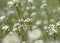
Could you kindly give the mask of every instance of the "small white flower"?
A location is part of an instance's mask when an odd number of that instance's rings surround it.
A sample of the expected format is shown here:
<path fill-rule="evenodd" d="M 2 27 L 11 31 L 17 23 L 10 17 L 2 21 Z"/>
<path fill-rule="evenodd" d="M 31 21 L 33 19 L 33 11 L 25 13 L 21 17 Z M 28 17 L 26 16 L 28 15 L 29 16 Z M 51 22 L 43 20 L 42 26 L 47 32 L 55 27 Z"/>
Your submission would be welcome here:
<path fill-rule="evenodd" d="M 13 31 L 17 31 L 18 29 L 16 26 L 14 29 L 13 27 Z"/>
<path fill-rule="evenodd" d="M 56 23 L 56 26 L 60 26 L 60 21 Z"/>
<path fill-rule="evenodd" d="M 12 7 L 14 3 L 13 1 L 8 1 L 7 4 L 9 7 Z"/>
<path fill-rule="evenodd" d="M 7 36 L 3 38 L 2 43 L 20 43 L 20 40 L 17 34 L 11 34 L 13 35 L 8 34 Z"/>
<path fill-rule="evenodd" d="M 13 32 L 8 33 L 11 35 L 13 35 Z"/>
<path fill-rule="evenodd" d="M 22 41 L 22 43 L 27 43 L 24 41 Z"/>
<path fill-rule="evenodd" d="M 57 30 L 55 29 L 50 29 L 54 32 L 57 33 Z"/>
<path fill-rule="evenodd" d="M 0 19 L 0 21 L 2 21 L 7 17 L 5 16 L 1 16 Z"/>
<path fill-rule="evenodd" d="M 43 21 L 40 20 L 36 21 L 36 25 L 40 25 L 42 22 Z"/>
<path fill-rule="evenodd" d="M 32 19 L 28 18 L 23 21 L 25 22 L 32 22 Z"/>
<path fill-rule="evenodd" d="M 33 2 L 33 0 L 28 0 L 28 2 Z"/>
<path fill-rule="evenodd" d="M 37 40 L 33 43 L 44 43 L 43 40 Z"/>
<path fill-rule="evenodd" d="M 47 6 L 46 2 L 45 4 L 42 4 L 40 8 L 42 9 L 46 6 Z"/>
<path fill-rule="evenodd" d="M 44 26 L 44 28 L 43 26 L 44 30 L 47 30 L 48 26 Z"/>
<path fill-rule="evenodd" d="M 31 8 L 28 6 L 27 5 L 26 10 L 29 10 Z"/>
<path fill-rule="evenodd" d="M 20 26 L 20 23 L 15 23 L 13 27 Z"/>
<path fill-rule="evenodd" d="M 49 32 L 47 31 L 49 35 L 53 35 L 54 32 L 52 31 Z"/>
<path fill-rule="evenodd" d="M 29 39 L 34 40 L 39 38 L 39 36 L 40 38 L 42 34 L 40 30 L 39 29 L 35 29 L 31 31 L 28 31 L 28 35 Z"/>
<path fill-rule="evenodd" d="M 32 12 L 31 15 L 31 16 L 35 16 L 36 14 L 36 12 Z"/>
<path fill-rule="evenodd" d="M 56 31 L 56 26 L 54 24 L 50 24 L 48 28 L 48 33 L 51 35 L 53 35 L 53 33 L 58 33 L 57 29 Z"/>
<path fill-rule="evenodd" d="M 15 2 L 17 7 L 18 4 L 16 4 L 20 1 L 18 0 L 11 0 L 13 1 L 8 1 L 7 4 L 10 8 L 11 7 L 14 5 Z"/>
<path fill-rule="evenodd" d="M 16 31 L 21 28 L 21 24 L 19 23 L 15 23 L 13 26 L 13 31 Z"/>
<path fill-rule="evenodd" d="M 53 27 L 54 30 L 55 26 L 54 24 L 50 24 L 49 26 L 52 30 Z"/>
<path fill-rule="evenodd" d="M 10 26 L 4 25 L 2 28 L 2 30 L 7 30 L 9 27 Z"/>
<path fill-rule="evenodd" d="M 24 22 L 24 19 L 19 19 L 18 22 Z"/>

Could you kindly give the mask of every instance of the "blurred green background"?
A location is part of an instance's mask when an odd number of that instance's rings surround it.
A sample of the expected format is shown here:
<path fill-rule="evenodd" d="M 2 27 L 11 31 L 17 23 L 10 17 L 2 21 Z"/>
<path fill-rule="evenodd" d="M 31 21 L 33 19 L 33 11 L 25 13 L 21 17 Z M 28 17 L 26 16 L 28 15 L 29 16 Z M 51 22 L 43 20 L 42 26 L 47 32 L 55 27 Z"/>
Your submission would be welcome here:
<path fill-rule="evenodd" d="M 34 24 L 37 20 L 42 20 L 42 24 L 38 26 L 42 31 L 43 33 L 43 37 L 44 35 L 43 39 L 46 40 L 44 39 L 49 39 L 53 37 L 51 35 L 51 37 L 44 31 L 43 27 L 47 25 L 48 27 L 48 25 L 53 23 L 54 24 L 59 21 L 60 21 L 60 10 L 58 10 L 54 13 L 53 14 L 53 10 L 58 9 L 56 8 L 60 7 L 60 0 L 47 0 L 47 3 L 48 7 L 47 5 L 45 12 L 46 10 L 47 16 L 47 18 L 44 16 L 41 15 L 41 8 L 40 7 L 42 3 L 40 2 L 43 0 L 34 0 L 35 4 L 34 5 L 36 6 L 36 10 L 35 11 L 37 12 L 36 16 L 34 20 Z M 7 14 L 6 14 L 8 10 L 4 9 L 7 7 L 7 1 L 10 1 L 8 0 L 0 0 L 0 16 L 3 15 L 9 15 Z M 17 22 L 17 16 L 16 15 L 18 14 L 13 15 L 15 14 L 9 16 L 9 20 L 7 22 L 10 27 L 11 28 L 12 28 L 13 22 L 12 23 L 12 18 L 16 20 Z M 0 28 L 0 40 L 7 34 L 3 34 L 1 30 Z M 48 24 L 45 24 L 43 23 L 46 19 L 48 19 Z M 57 39 L 60 39 L 60 33 L 57 34 Z M 52 22 L 49 21 L 52 19 L 54 19 L 54 21 Z M 0 24 L 1 25 L 1 22 Z M 1 29 L 1 26 L 0 27 Z M 59 30 L 60 32 L 60 29 Z"/>

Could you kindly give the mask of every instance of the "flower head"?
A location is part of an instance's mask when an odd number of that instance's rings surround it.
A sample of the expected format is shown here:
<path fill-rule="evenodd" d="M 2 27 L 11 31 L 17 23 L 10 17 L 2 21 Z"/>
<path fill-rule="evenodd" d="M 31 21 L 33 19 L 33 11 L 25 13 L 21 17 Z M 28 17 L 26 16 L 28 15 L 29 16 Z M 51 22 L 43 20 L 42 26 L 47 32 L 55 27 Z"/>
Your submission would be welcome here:
<path fill-rule="evenodd" d="M 5 16 L 1 16 L 0 18 L 0 22 L 1 22 L 7 17 Z"/>
<path fill-rule="evenodd" d="M 28 2 L 33 2 L 33 0 L 28 0 Z"/>
<path fill-rule="evenodd" d="M 8 1 L 7 4 L 9 7 L 12 7 L 14 3 L 13 1 Z"/>
<path fill-rule="evenodd" d="M 28 18 L 23 21 L 25 22 L 32 22 L 32 19 Z"/>
<path fill-rule="evenodd" d="M 54 35 L 52 34 L 57 33 L 56 26 L 54 24 L 50 24 L 48 28 L 48 32 L 50 35 Z"/>
<path fill-rule="evenodd" d="M 2 30 L 7 30 L 9 27 L 10 26 L 4 25 L 2 28 Z"/>

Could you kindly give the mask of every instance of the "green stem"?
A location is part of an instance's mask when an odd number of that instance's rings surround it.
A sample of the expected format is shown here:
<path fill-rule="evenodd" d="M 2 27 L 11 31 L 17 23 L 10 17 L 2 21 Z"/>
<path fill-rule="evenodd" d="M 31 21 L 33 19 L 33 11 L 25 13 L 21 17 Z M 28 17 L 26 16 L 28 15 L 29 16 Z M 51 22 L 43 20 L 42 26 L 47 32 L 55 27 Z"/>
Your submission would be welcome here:
<path fill-rule="evenodd" d="M 17 5 L 16 7 L 16 2 L 14 5 L 18 14 L 19 18 L 21 19 L 20 11 L 19 10 Z"/>
<path fill-rule="evenodd" d="M 31 29 L 32 24 L 30 20 L 29 26 L 30 24 L 30 29 L 32 32 L 32 27 Z"/>

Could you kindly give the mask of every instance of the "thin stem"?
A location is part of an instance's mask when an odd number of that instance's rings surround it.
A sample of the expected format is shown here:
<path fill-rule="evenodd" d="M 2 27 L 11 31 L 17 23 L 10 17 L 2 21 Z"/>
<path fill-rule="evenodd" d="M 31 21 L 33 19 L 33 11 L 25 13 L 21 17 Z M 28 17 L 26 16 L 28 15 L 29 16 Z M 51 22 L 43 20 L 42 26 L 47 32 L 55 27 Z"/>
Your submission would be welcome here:
<path fill-rule="evenodd" d="M 31 25 L 32 27 L 31 19 L 29 24 L 30 26 L 30 30 L 32 31 Z"/>
<path fill-rule="evenodd" d="M 54 39 L 54 43 L 55 43 L 55 37 L 53 37 Z"/>
<path fill-rule="evenodd" d="M 57 35 L 58 34 L 54 33 L 53 36 L 54 43 L 55 43 L 55 42 Z"/>
<path fill-rule="evenodd" d="M 14 5 L 18 14 L 19 18 L 21 19 L 20 11 L 19 10 L 17 5 L 16 7 L 16 2 Z"/>

